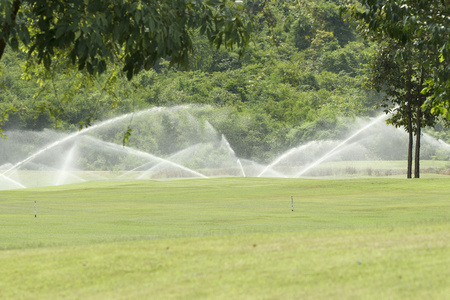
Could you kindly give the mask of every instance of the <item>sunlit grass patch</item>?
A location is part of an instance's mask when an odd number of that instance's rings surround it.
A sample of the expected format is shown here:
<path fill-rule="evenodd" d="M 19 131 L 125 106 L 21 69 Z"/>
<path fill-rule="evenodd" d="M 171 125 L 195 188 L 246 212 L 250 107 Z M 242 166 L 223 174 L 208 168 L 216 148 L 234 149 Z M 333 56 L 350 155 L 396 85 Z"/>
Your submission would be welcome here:
<path fill-rule="evenodd" d="M 242 178 L 171 181 L 109 182 L 0 192 L 0 291 L 3 298 L 73 298 L 119 298 L 194 299 L 203 298 L 226 299 L 327 299 L 331 298 L 404 299 L 443 299 L 450 291 L 448 285 L 450 256 L 449 185 L 446 179 L 405 180 L 401 179 L 313 180 Z M 34 200 L 37 204 L 37 218 L 34 217 Z M 294 211 L 291 211 L 291 195 L 294 200 Z"/>

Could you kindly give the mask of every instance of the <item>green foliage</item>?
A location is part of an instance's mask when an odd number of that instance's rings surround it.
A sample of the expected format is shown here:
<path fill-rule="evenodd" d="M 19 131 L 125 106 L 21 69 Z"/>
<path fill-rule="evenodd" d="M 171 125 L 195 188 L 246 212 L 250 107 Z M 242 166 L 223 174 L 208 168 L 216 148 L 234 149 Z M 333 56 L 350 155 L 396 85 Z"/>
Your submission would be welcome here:
<path fill-rule="evenodd" d="M 313 22 L 308 16 L 300 15 L 297 20 L 292 26 L 294 43 L 298 50 L 304 50 L 310 47 L 312 39 L 314 33 L 313 28 Z"/>
<path fill-rule="evenodd" d="M 0 109 L 5 112 L 8 108 L 8 119 L 4 121 L 4 129 L 14 128 L 39 129 L 56 125 L 65 131 L 88 126 L 97 120 L 153 106 L 166 106 L 194 103 L 208 105 L 231 112 L 230 120 L 218 120 L 214 126 L 228 137 L 232 146 L 241 158 L 262 155 L 264 159 L 288 148 L 316 138 L 338 138 L 340 128 L 344 129 L 348 120 L 358 116 L 372 116 L 376 113 L 373 107 L 381 95 L 364 87 L 369 74 L 369 63 L 374 52 L 374 44 L 358 40 L 352 21 L 334 19 L 338 12 L 337 3 L 332 1 L 287 1 L 282 3 L 275 1 L 247 1 L 244 8 L 253 12 L 254 24 L 252 40 L 241 57 L 239 49 L 229 50 L 222 48 L 210 47 L 210 38 L 199 29 L 191 31 L 190 69 L 171 64 L 171 56 L 158 59 L 150 70 L 141 69 L 129 82 L 120 65 L 114 65 L 108 62 L 102 75 L 93 76 L 85 69 L 80 71 L 68 67 L 65 60 L 53 59 L 50 71 L 36 64 L 26 64 L 26 58 L 23 54 L 6 49 L 1 61 L 3 73 L 1 77 Z M 129 146 L 134 143 L 132 132 L 127 130 L 128 125 L 134 132 L 136 124 L 126 124 L 117 135 L 121 143 L 127 136 Z M 302 37 L 308 41 L 307 46 L 298 47 Z M 34 73 L 26 76 L 21 80 L 26 71 Z M 302 34 L 299 28 L 309 28 Z M 350 31 L 344 34 L 344 27 Z M 263 154 L 269 148 L 271 153 Z M 154 146 L 153 141 L 145 141 Z"/>
<path fill-rule="evenodd" d="M 422 126 L 434 126 L 437 114 L 447 115 L 446 107 L 450 104 L 447 90 L 450 85 L 449 66 L 447 58 L 448 39 L 450 31 L 447 29 L 450 24 L 447 14 L 450 5 L 445 1 L 385 0 L 381 1 L 361 0 L 362 9 L 352 5 L 343 8 L 350 11 L 354 18 L 360 22 L 360 26 L 366 37 L 379 43 L 380 50 L 372 66 L 371 83 L 374 88 L 387 94 L 381 105 L 388 111 L 393 113 L 388 122 L 397 126 L 402 126 L 409 133 L 408 156 L 408 177 L 411 177 L 412 149 L 412 134 L 416 135 L 415 160 L 415 178 L 419 177 L 420 139 Z"/>
<path fill-rule="evenodd" d="M 115 84 L 124 77 L 130 80 L 143 70 L 150 70 L 162 59 L 169 60 L 169 66 L 179 65 L 185 67 L 189 65 L 189 56 L 193 50 L 193 33 L 199 33 L 212 45 L 218 48 L 222 46 L 229 49 L 237 48 L 240 56 L 248 43 L 251 26 L 244 6 L 227 0 L 203 1 L 180 0 L 174 1 L 145 1 L 141 2 L 116 0 L 107 2 L 95 0 L 80 1 L 42 0 L 13 1 L 0 1 L 0 60 L 8 49 L 28 53 L 23 58 L 26 63 L 25 76 L 29 79 L 36 76 L 45 96 L 50 90 L 54 97 L 52 101 L 48 99 L 35 107 L 38 113 L 45 111 L 58 127 L 64 119 L 73 120 L 62 106 L 68 101 L 72 101 L 81 89 L 88 90 L 95 88 L 101 91 L 91 105 L 89 112 L 80 112 L 85 117 L 80 119 L 79 128 L 88 126 L 102 114 L 100 108 L 105 102 L 113 107 L 117 106 L 119 96 L 114 88 Z M 104 92 L 115 98 L 111 101 L 102 99 Z M 1 120 L 6 120 L 6 114 L 4 110 Z M 55 83 L 64 80 L 63 84 Z"/>
<path fill-rule="evenodd" d="M 251 28 L 241 5 L 226 0 L 208 1 L 150 1 L 140 2 L 115 0 L 106 2 L 95 0 L 84 1 L 39 0 L 21 1 L 2 2 L 2 13 L 0 19 L 2 25 L 1 44 L 6 44 L 16 51 L 21 43 L 31 57 L 33 57 L 48 70 L 52 69 L 54 59 L 67 62 L 67 66 L 74 65 L 80 70 L 85 70 L 92 75 L 103 74 L 108 68 L 109 63 L 119 64 L 129 80 L 143 69 L 149 70 L 161 58 L 170 58 L 170 64 L 188 65 L 188 53 L 192 51 L 192 32 L 198 28 L 201 34 L 206 36 L 211 44 L 219 47 L 223 44 L 226 48 L 243 47 L 247 44 Z"/>
<path fill-rule="evenodd" d="M 423 90 L 424 95 L 431 92 L 424 104 L 432 108 L 434 113 L 443 115 L 449 118 L 448 109 L 450 105 L 449 95 L 450 81 L 450 48 L 449 35 L 450 21 L 448 17 L 449 5 L 448 1 L 435 0 L 429 1 L 403 0 L 384 0 L 380 1 L 370 0 L 360 0 L 364 7 L 360 8 L 354 5 L 350 5 L 344 8 L 352 12 L 353 16 L 361 22 L 361 26 L 369 37 L 386 37 L 405 47 L 421 53 L 421 57 L 424 68 L 433 71 L 428 74 L 424 81 L 427 86 Z M 405 52 L 402 57 L 407 60 L 407 56 Z"/>

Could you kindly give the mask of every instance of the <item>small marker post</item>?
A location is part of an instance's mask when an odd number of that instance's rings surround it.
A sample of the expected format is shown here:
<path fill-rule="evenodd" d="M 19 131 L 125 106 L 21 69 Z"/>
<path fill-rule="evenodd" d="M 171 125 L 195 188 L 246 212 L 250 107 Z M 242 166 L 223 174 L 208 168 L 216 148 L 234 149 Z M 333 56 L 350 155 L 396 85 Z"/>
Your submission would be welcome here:
<path fill-rule="evenodd" d="M 292 211 L 294 211 L 293 198 L 293 196 L 291 196 L 291 207 Z"/>
<path fill-rule="evenodd" d="M 37 208 L 36 199 L 34 202 L 34 206 L 35 218 L 37 217 Z"/>

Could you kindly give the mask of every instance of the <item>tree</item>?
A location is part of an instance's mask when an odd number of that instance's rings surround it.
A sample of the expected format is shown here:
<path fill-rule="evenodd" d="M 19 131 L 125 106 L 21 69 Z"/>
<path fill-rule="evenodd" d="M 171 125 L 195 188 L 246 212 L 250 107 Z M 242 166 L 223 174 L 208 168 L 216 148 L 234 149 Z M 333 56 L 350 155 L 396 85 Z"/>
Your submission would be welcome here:
<path fill-rule="evenodd" d="M 409 135 L 408 158 L 408 166 L 407 177 L 411 177 L 413 134 L 416 136 L 414 177 L 418 178 L 420 174 L 420 146 L 421 128 L 427 126 L 433 126 L 437 116 L 430 113 L 439 113 L 445 115 L 450 121 L 450 116 L 447 112 L 449 101 L 446 90 L 450 85 L 450 72 L 447 49 L 450 45 L 447 38 L 449 33 L 442 24 L 449 20 L 442 22 L 429 14 L 433 13 L 445 18 L 448 12 L 446 3 L 442 1 L 400 0 L 402 1 L 384 0 L 379 1 L 371 0 L 360 0 L 363 6 L 362 10 L 353 5 L 345 7 L 344 11 L 349 10 L 356 19 L 360 21 L 360 27 L 367 38 L 374 40 L 381 44 L 377 60 L 372 67 L 372 86 L 386 93 L 385 101 L 382 105 L 386 108 L 389 106 L 386 101 L 391 101 L 397 107 L 385 109 L 388 111 L 396 110 L 389 122 L 397 126 L 404 126 Z M 441 32 L 443 41 L 435 35 Z"/>
<path fill-rule="evenodd" d="M 437 116 L 430 113 L 430 108 L 424 109 L 423 107 L 424 100 L 427 95 L 421 93 L 424 87 L 424 80 L 429 74 L 430 70 L 423 68 L 421 53 L 416 52 L 412 49 L 399 45 L 391 40 L 385 40 L 380 46 L 375 56 L 371 66 L 371 71 L 368 82 L 370 87 L 385 94 L 379 105 L 385 109 L 386 113 L 392 113 L 387 122 L 397 127 L 403 127 L 409 136 L 408 148 L 407 175 L 408 179 L 412 177 L 413 145 L 413 135 L 416 135 L 415 150 L 415 157 L 414 178 L 420 177 L 420 147 L 421 127 L 433 126 L 437 120 Z M 397 57 L 402 57 L 402 53 L 409 58 L 405 61 Z"/>
<path fill-rule="evenodd" d="M 353 17 L 360 21 L 364 32 L 369 36 L 385 36 L 402 45 L 410 47 L 428 55 L 424 55 L 424 66 L 433 70 L 429 77 L 425 79 L 424 95 L 432 90 L 432 94 L 425 100 L 424 105 L 431 107 L 431 112 L 442 115 L 450 120 L 450 2 L 445 0 L 359 0 L 363 7 L 351 4 L 341 7 L 341 12 L 350 11 Z"/>
<path fill-rule="evenodd" d="M 163 57 L 172 65 L 188 66 L 189 55 L 193 49 L 193 37 L 195 32 L 205 35 L 212 46 L 230 48 L 237 47 L 241 53 L 248 43 L 251 29 L 251 23 L 242 1 L 218 0 L 199 1 L 193 0 L 170 0 L 150 1 L 112 0 L 108 1 L 92 0 L 5 0 L 0 2 L 0 60 L 7 46 L 16 51 L 23 50 L 28 54 L 27 61 L 31 73 L 35 65 L 43 66 L 48 73 L 57 67 L 61 70 L 74 68 L 96 78 L 108 70 L 118 68 L 130 80 L 142 70 L 149 70 Z"/>

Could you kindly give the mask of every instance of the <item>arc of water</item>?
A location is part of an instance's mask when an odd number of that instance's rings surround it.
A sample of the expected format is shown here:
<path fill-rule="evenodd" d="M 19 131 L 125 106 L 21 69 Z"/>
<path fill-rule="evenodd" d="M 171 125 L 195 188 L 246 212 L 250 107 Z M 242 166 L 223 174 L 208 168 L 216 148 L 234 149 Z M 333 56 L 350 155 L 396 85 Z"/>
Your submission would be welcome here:
<path fill-rule="evenodd" d="M 124 115 L 113 118 L 92 126 L 73 133 L 61 139 L 54 142 L 34 153 L 23 160 L 14 165 L 3 173 L 3 176 L 14 170 L 18 168 L 27 162 L 35 158 L 41 154 L 59 145 L 80 135 L 84 134 L 93 130 L 124 119 L 134 114 L 135 113 L 130 113 Z M 157 107 L 155 108 L 151 108 L 137 113 L 137 115 L 143 114 L 152 111 L 156 111 L 162 108 Z"/>
<path fill-rule="evenodd" d="M 181 155 L 182 155 L 186 153 L 191 153 L 195 151 L 197 147 L 198 147 L 204 143 L 199 143 L 182 150 L 175 153 L 171 155 L 165 160 L 169 161 L 174 162 L 174 159 Z M 160 166 L 166 162 L 166 161 L 159 161 L 158 163 L 152 166 L 139 176 L 138 175 L 137 179 L 141 179 L 143 178 L 152 171 Z M 146 163 L 132 170 L 142 167 L 147 164 L 149 164 L 150 163 Z"/>
<path fill-rule="evenodd" d="M 255 174 L 255 176 L 257 176 L 256 174 L 259 174 L 264 173 L 260 171 L 263 170 L 268 167 L 267 166 L 259 164 L 253 161 L 249 160 L 242 159 L 242 161 L 246 166 L 250 168 L 250 173 L 252 169 L 258 169 L 253 171 L 256 172 L 260 172 Z M 271 169 L 271 174 L 275 175 L 273 176 L 271 177 L 287 178 L 287 176 L 275 170 Z M 267 169 L 265 172 L 266 172 L 269 170 Z M 250 175 L 248 176 L 252 176 L 254 175 Z M 248 171 L 247 174 L 249 173 Z"/>
<path fill-rule="evenodd" d="M 127 149 L 132 153 L 140 153 L 149 158 L 151 158 L 157 160 L 161 163 L 161 162 L 166 163 L 177 168 L 202 178 L 209 178 L 209 177 L 202 174 L 189 168 L 171 161 L 154 155 L 146 152 L 141 152 L 141 151 L 130 148 Z"/>
<path fill-rule="evenodd" d="M 243 177 L 246 177 L 246 175 L 243 167 L 241 162 L 239 158 L 237 158 L 234 151 L 231 147 L 229 143 L 225 137 L 226 136 L 222 135 L 222 141 L 225 145 L 226 147 L 235 159 L 237 164 L 240 169 L 241 173 Z"/>
<path fill-rule="evenodd" d="M 205 134 L 209 135 L 210 136 L 214 137 L 214 139 L 217 139 L 218 135 L 217 131 L 216 130 L 212 125 L 210 122 L 206 121 L 205 122 Z"/>
<path fill-rule="evenodd" d="M 294 152 L 295 151 L 299 149 L 295 147 L 294 147 L 283 154 L 276 159 L 262 170 L 257 177 L 260 177 L 270 169 L 271 169 L 276 165 Z M 305 147 L 306 145 L 302 146 Z"/>
<path fill-rule="evenodd" d="M 8 181 L 20 187 L 21 188 L 25 188 L 27 187 L 9 177 L 3 174 L 0 174 L 0 176 L 4 178 Z"/>
<path fill-rule="evenodd" d="M 439 144 L 443 146 L 445 148 L 447 149 L 445 150 L 450 150 L 450 144 L 449 144 L 444 141 L 440 139 L 438 139 Z"/>
<path fill-rule="evenodd" d="M 60 171 L 57 179 L 55 183 L 55 185 L 62 185 L 68 176 L 68 172 L 67 171 L 75 155 L 75 151 L 77 147 L 77 144 L 74 144 L 70 150 L 69 150 L 65 160 Z M 85 180 L 81 178 L 79 178 L 80 180 L 84 182 Z"/>
<path fill-rule="evenodd" d="M 320 158 L 313 163 L 303 169 L 296 174 L 295 177 L 299 177 L 306 173 L 308 171 L 334 155 L 338 149 L 339 149 L 344 145 L 348 143 L 349 141 L 363 132 L 378 122 L 388 117 L 388 115 L 383 114 L 373 120 L 368 124 L 360 129 L 345 140 L 340 143 Z"/>
<path fill-rule="evenodd" d="M 242 164 L 239 158 L 237 158 L 237 163 L 240 168 L 241 172 L 243 177 L 246 177 L 246 174 Z"/>
<path fill-rule="evenodd" d="M 165 162 L 161 161 L 159 162 L 153 166 L 146 170 L 135 179 L 142 179 L 148 174 L 158 167 L 162 165 Z"/>
<path fill-rule="evenodd" d="M 449 149 L 450 151 L 450 145 L 444 141 L 440 139 L 437 139 L 426 133 L 423 133 L 424 139 L 425 140 L 429 143 L 433 145 L 438 146 L 448 151 Z"/>
<path fill-rule="evenodd" d="M 180 169 L 197 176 L 203 178 L 208 178 L 208 177 L 198 172 L 186 167 L 182 165 L 163 158 L 155 156 L 149 153 L 143 152 L 130 148 L 126 147 L 128 148 L 126 149 L 132 153 L 138 153 L 148 158 L 154 159 L 160 162 L 161 163 L 166 163 L 170 165 Z"/>
<path fill-rule="evenodd" d="M 155 163 L 151 161 L 152 162 L 147 162 L 136 167 L 120 175 L 119 177 L 126 177 L 127 175 L 140 169 L 144 169 L 145 167 L 149 168 L 144 170 L 146 172 L 154 168 L 163 163 L 164 162 L 159 162 L 155 165 L 151 165 Z M 195 148 L 204 143 L 199 143 L 194 145 L 175 153 L 175 154 L 170 155 L 166 160 L 174 161 L 173 160 L 173 159 L 186 152 L 195 151 Z"/>
<path fill-rule="evenodd" d="M 114 143 L 107 142 L 91 137 L 88 138 L 92 140 L 102 144 L 102 145 L 107 146 L 115 150 L 126 151 L 137 156 L 158 161 L 160 162 L 164 162 L 170 165 L 178 168 L 200 177 L 204 178 L 208 178 L 208 177 L 202 174 L 184 166 L 166 159 L 153 155 L 149 153 L 134 149 L 126 146 L 118 145 Z"/>
<path fill-rule="evenodd" d="M 138 167 L 133 168 L 133 169 L 126 172 L 118 176 L 121 177 L 119 178 L 125 177 L 131 173 L 137 171 L 139 169 L 141 169 L 150 165 L 154 163 L 152 162 L 147 162 L 143 164 L 138 166 Z"/>
<path fill-rule="evenodd" d="M 56 169 L 56 168 L 45 165 L 38 163 L 30 162 L 30 163 L 36 170 L 40 170 L 39 169 L 51 171 L 58 174 L 59 175 L 67 175 L 65 176 L 67 179 L 68 172 L 61 171 L 60 169 Z M 77 180 L 79 182 L 85 182 L 86 180 L 74 174 L 69 174 L 70 177 Z M 64 183 L 56 184 L 56 183 L 52 185 L 59 185 Z M 54 182 L 58 182 L 58 178 L 57 180 Z M 64 173 L 66 174 L 61 174 Z"/>

